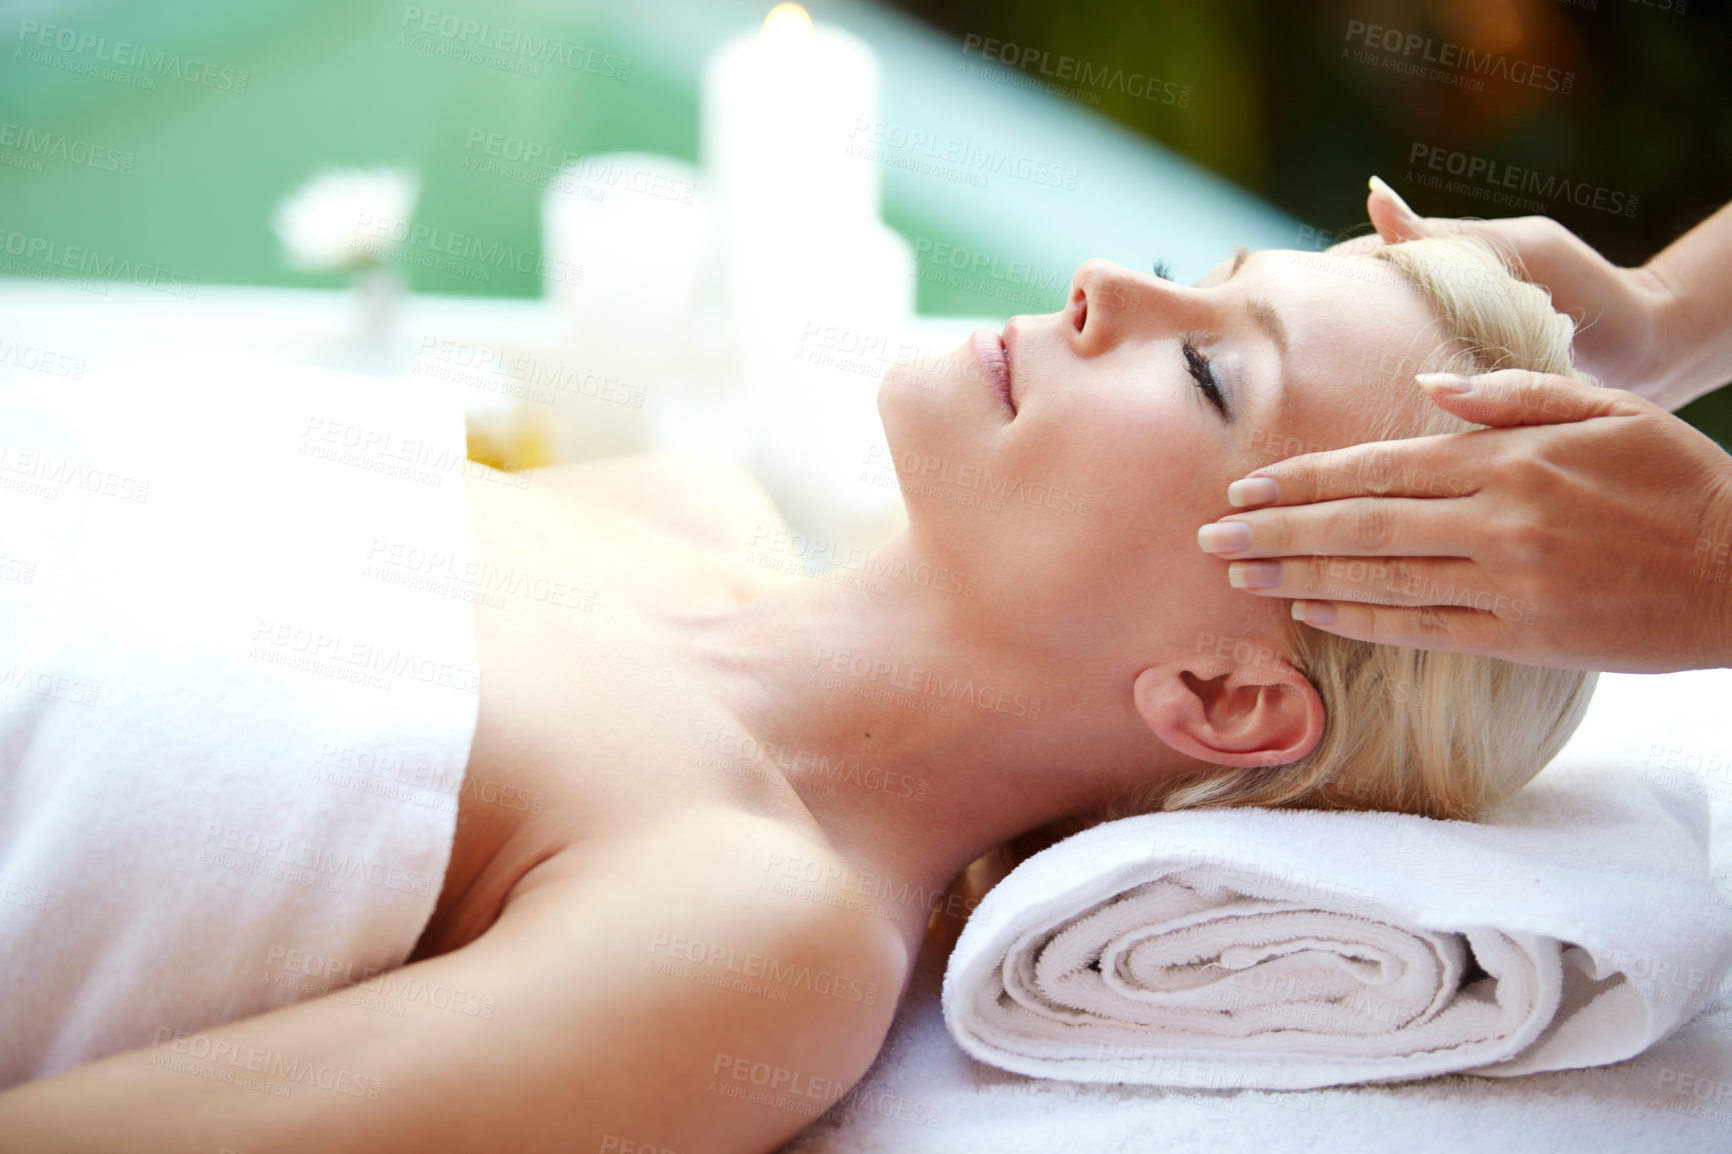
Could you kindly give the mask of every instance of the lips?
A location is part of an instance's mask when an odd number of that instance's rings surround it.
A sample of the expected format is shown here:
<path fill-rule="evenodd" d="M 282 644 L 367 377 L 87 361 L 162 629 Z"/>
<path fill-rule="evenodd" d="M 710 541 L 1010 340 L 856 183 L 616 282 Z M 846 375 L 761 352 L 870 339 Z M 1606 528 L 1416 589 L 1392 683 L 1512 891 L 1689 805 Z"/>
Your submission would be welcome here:
<path fill-rule="evenodd" d="M 1017 414 L 1011 387 L 1011 373 L 1006 349 L 1003 339 L 996 333 L 983 329 L 972 333 L 971 345 L 976 359 L 981 368 L 985 382 L 1000 399 L 1013 418 Z"/>

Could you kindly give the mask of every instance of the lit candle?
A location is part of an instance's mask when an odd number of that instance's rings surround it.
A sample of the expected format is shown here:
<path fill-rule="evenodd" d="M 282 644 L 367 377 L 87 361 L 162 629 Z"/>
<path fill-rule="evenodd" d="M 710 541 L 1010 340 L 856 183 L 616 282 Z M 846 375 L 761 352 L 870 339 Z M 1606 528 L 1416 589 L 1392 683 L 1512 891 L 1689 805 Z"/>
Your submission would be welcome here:
<path fill-rule="evenodd" d="M 739 444 L 747 464 L 801 529 L 846 536 L 862 525 L 879 521 L 899 501 L 894 491 L 864 489 L 856 483 L 858 444 L 877 431 L 876 380 L 857 374 L 839 374 L 803 356 L 813 333 L 842 325 L 856 331 L 892 331 L 912 313 L 914 260 L 909 245 L 880 221 L 881 167 L 869 146 L 878 109 L 880 70 L 871 47 L 844 29 L 817 24 L 797 4 L 777 4 L 760 28 L 731 37 L 710 57 L 703 83 L 702 151 L 718 214 L 722 284 L 738 352 L 750 424 Z"/>
<path fill-rule="evenodd" d="M 879 215 L 879 174 L 876 165 L 850 155 L 848 145 L 866 132 L 878 106 L 879 70 L 873 51 L 856 36 L 832 25 L 815 26 L 799 4 L 781 3 L 771 10 L 762 27 L 731 37 L 710 57 L 704 76 L 702 102 L 702 155 L 722 213 L 735 228 L 808 228 L 821 222 L 876 221 Z"/>

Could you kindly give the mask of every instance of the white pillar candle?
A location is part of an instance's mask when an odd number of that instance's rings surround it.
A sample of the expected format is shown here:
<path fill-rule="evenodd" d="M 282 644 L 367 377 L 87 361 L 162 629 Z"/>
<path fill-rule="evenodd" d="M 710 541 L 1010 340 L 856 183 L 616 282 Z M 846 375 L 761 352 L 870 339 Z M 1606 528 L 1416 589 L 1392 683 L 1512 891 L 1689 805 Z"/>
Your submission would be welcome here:
<path fill-rule="evenodd" d="M 813 24 L 798 5 L 780 3 L 760 27 L 730 38 L 717 49 L 706 68 L 703 85 L 702 153 L 717 205 L 723 293 L 737 342 L 751 420 L 745 461 L 799 527 L 844 536 L 860 524 L 879 522 L 898 495 L 857 485 L 856 447 L 877 430 L 876 380 L 835 372 L 807 358 L 813 325 L 881 332 L 894 331 L 912 312 L 915 263 L 908 244 L 880 221 L 881 167 L 858 149 L 879 114 L 880 69 L 870 46 L 841 28 Z"/>
<path fill-rule="evenodd" d="M 798 4 L 778 4 L 761 27 L 731 37 L 716 50 L 706 66 L 702 90 L 702 156 L 723 216 L 733 227 L 800 229 L 822 222 L 878 220 L 880 208 L 878 168 L 848 154 L 847 143 L 866 129 L 877 112 L 880 77 L 876 57 L 863 41 L 839 27 L 814 25 Z"/>

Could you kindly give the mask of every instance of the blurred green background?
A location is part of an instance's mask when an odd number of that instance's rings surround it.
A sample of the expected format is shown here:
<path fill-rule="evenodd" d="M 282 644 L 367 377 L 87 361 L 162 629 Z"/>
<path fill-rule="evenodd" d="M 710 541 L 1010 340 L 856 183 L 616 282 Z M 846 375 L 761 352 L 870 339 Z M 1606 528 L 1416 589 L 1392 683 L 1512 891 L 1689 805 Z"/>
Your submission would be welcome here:
<path fill-rule="evenodd" d="M 1618 262 L 1639 263 L 1732 196 L 1732 6 L 1687 0 L 1207 0 L 896 0 L 892 7 L 815 0 L 814 15 L 856 28 L 886 57 L 887 120 L 970 124 L 991 143 L 1073 161 L 1091 198 L 1054 196 L 1013 183 L 966 190 L 885 167 L 887 220 L 912 239 L 963 245 L 1066 275 L 1077 259 L 1098 254 L 1141 265 L 1168 256 L 1181 276 L 1201 275 L 1204 256 L 1185 247 L 1188 228 L 1261 246 L 1321 247 L 1338 233 L 1363 230 L 1365 176 L 1380 173 L 1425 214 L 1517 216 L 1525 209 L 1488 203 L 1485 184 L 1429 182 L 1416 154 L 1459 154 L 1603 192 L 1599 209 L 1558 194 L 1539 206 Z M 534 182 L 476 168 L 476 133 L 502 133 L 561 152 L 656 151 L 696 161 L 701 62 L 721 37 L 760 18 L 769 0 L 526 0 L 446 6 L 378 0 L 184 0 L 178 3 L 32 3 L 15 9 L 0 26 L 0 228 L 8 275 L 48 275 L 30 245 L 77 246 L 108 259 L 169 269 L 206 283 L 336 286 L 342 279 L 286 270 L 268 223 L 276 202 L 324 164 L 412 163 L 423 177 L 416 220 L 514 248 L 537 248 L 540 189 Z M 435 11 L 533 32 L 617 63 L 587 70 L 545 65 L 533 76 L 453 56 L 454 43 L 414 33 L 420 15 Z M 1370 50 L 1352 36 L 1359 25 L 1396 30 L 1411 41 L 1449 42 L 1570 77 L 1567 93 L 1490 77 L 1479 91 L 1397 71 L 1406 54 Z M 414 265 L 408 271 L 416 291 L 525 297 L 541 293 L 534 275 L 505 266 L 467 272 Z M 989 285 L 921 278 L 921 312 L 990 315 L 1057 305 L 1006 304 Z M 1732 444 L 1732 396 L 1702 399 L 1684 414 L 1721 441 Z M 1031 92 L 1029 84 L 1071 77 L 1058 95 Z"/>

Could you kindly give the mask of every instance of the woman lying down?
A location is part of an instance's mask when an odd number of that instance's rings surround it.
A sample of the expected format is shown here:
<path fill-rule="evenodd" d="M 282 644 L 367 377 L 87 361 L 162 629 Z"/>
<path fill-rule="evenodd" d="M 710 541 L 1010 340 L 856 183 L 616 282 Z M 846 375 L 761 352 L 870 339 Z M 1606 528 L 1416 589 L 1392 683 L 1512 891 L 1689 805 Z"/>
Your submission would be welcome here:
<path fill-rule="evenodd" d="M 932 370 L 889 372 L 877 403 L 904 480 L 910 525 L 874 563 L 896 576 L 869 591 L 770 569 L 751 550 L 787 531 L 762 489 L 733 467 L 655 455 L 464 478 L 473 572 L 551 575 L 566 583 L 457 600 L 413 586 L 415 538 L 350 533 L 341 495 L 303 514 L 328 557 L 223 544 L 293 532 L 292 518 L 255 530 L 268 466 L 152 488 L 149 501 L 208 501 L 209 519 L 180 539 L 131 541 L 115 565 L 171 605 L 183 579 L 205 589 L 185 620 L 232 619 L 247 636 L 226 682 L 199 688 L 196 705 L 128 712 L 115 684 L 91 705 L 29 686 L 13 692 L 1 737 L 7 768 L 7 997 L 0 1127 L 10 1150 L 767 1152 L 789 1139 L 863 1076 L 881 1045 L 933 912 L 948 883 L 993 847 L 1051 823 L 1201 805 L 1380 809 L 1466 819 L 1523 785 L 1564 743 L 1584 712 L 1594 675 L 1368 645 L 1309 630 L 1276 604 L 1230 589 L 1196 529 L 1224 513 L 1226 484 L 1293 445 L 1331 447 L 1465 427 L 1423 399 L 1414 372 L 1512 366 L 1571 375 L 1571 323 L 1473 241 L 1439 237 L 1356 254 L 1239 253 L 1192 287 L 1092 259 L 1076 272 L 1066 308 L 977 335 Z M 472 617 L 479 697 L 414 713 L 392 694 L 322 671 L 298 621 L 260 606 L 327 571 L 397 564 L 391 603 Z M 337 892 L 298 880 L 332 842 L 292 831 L 305 789 L 260 784 L 234 760 L 193 798 L 172 788 L 204 740 L 306 741 L 303 778 L 359 807 L 368 753 L 421 725 L 466 754 L 454 815 L 382 802 L 362 873 Z M 131 727 L 94 784 L 50 814 L 21 775 L 111 720 Z M 96 649 L 131 652 L 163 681 L 191 685 L 201 659 L 179 626 L 110 620 Z M 969 474 L 1044 482 L 1088 497 L 1086 512 L 1030 501 L 964 504 Z M 365 490 L 438 492 L 301 445 L 296 466 Z M 98 605 L 53 591 L 46 561 L 31 586 L 63 622 Z M 164 865 L 128 846 L 176 821 L 181 855 Z M 260 669 L 291 689 L 236 715 Z M 89 723 L 45 743 L 30 728 L 82 709 Z M 340 690 L 363 703 L 339 722 L 307 704 Z M 47 518 L 53 503 L 8 492 L 13 507 Z M 269 812 L 250 823 L 225 815 L 262 797 Z M 98 819 L 101 841 L 53 832 Z M 464 700 L 460 674 L 425 688 Z M 319 415 L 295 434 L 320 444 Z"/>

